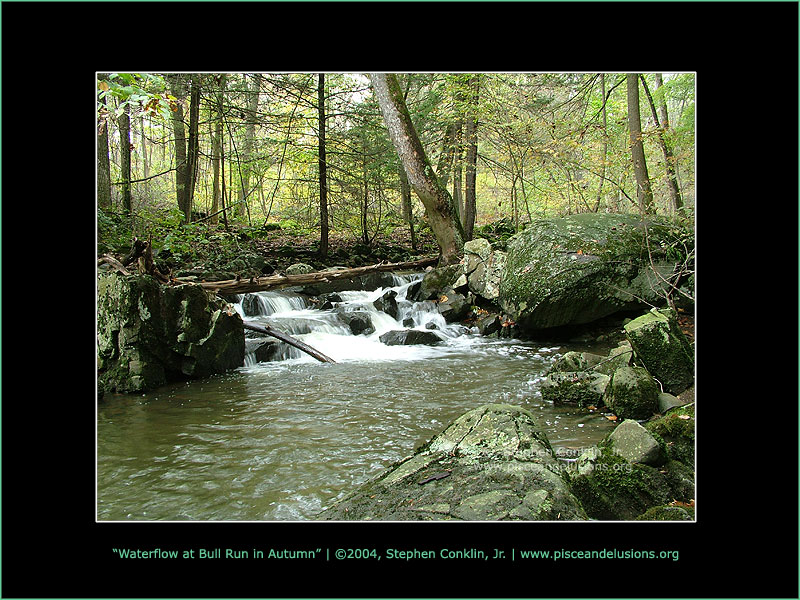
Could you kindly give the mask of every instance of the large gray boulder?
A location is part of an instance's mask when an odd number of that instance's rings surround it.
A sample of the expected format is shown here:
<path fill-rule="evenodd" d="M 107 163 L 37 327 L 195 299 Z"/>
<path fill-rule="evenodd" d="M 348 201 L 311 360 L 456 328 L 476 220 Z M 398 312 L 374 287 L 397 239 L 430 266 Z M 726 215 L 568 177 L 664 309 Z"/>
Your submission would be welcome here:
<path fill-rule="evenodd" d="M 441 520 L 492 521 L 499 520 L 585 520 L 586 516 L 580 504 L 567 488 L 567 476 L 555 456 L 546 436 L 530 412 L 518 407 L 500 404 L 488 404 L 467 412 L 409 457 L 398 462 L 317 516 L 321 520 L 390 520 L 394 521 Z"/>
<path fill-rule="evenodd" d="M 645 306 L 644 302 L 659 304 L 664 296 L 664 284 L 651 267 L 650 256 L 656 257 L 655 269 L 667 277 L 671 275 L 675 263 L 661 258 L 665 253 L 659 242 L 663 228 L 652 222 L 648 224 L 646 238 L 644 224 L 638 215 L 586 213 L 559 218 L 537 220 L 509 241 L 504 271 L 499 286 L 498 304 L 525 330 L 537 330 L 567 325 L 585 324 L 622 310 L 633 310 Z M 648 254 L 646 239 L 652 249 Z"/>
<path fill-rule="evenodd" d="M 112 273 L 98 277 L 97 353 L 99 389 L 106 392 L 142 392 L 175 380 L 206 377 L 242 366 L 245 352 L 244 332 L 241 317 L 223 302 L 210 295 L 202 287 L 193 285 L 164 286 L 148 275 L 124 275 Z"/>

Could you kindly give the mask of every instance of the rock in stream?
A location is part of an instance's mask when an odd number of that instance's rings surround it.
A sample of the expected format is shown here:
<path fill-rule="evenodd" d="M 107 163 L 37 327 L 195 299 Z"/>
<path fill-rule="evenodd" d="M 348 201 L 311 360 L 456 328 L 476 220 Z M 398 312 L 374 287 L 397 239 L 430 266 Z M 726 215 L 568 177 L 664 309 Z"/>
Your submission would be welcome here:
<path fill-rule="evenodd" d="M 566 476 L 545 435 L 530 412 L 522 408 L 503 404 L 487 404 L 465 413 L 411 456 L 398 462 L 342 499 L 319 515 L 318 520 L 383 520 L 396 521 L 429 520 L 501 521 L 508 520 L 585 520 L 586 516 L 580 504 L 568 489 Z"/>

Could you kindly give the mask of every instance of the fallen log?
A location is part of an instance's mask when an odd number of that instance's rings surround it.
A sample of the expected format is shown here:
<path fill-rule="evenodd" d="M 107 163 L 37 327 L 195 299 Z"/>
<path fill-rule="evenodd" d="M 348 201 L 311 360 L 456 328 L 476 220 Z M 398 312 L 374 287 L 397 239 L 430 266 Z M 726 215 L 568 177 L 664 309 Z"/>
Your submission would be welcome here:
<path fill-rule="evenodd" d="M 321 362 L 335 363 L 336 361 L 303 342 L 292 337 L 282 332 L 276 330 L 267 325 L 258 325 L 251 322 L 244 321 L 243 325 L 245 329 L 265 334 L 276 338 L 308 354 Z"/>
<path fill-rule="evenodd" d="M 439 259 L 438 257 L 429 257 L 415 261 L 394 263 L 380 263 L 373 265 L 335 271 L 325 271 L 294 275 L 273 275 L 256 278 L 227 280 L 210 282 L 201 282 L 197 284 L 210 291 L 225 295 L 250 293 L 285 287 L 318 283 L 325 283 L 339 279 L 348 279 L 358 276 L 375 272 L 381 272 L 417 269 L 436 264 Z M 176 283 L 182 283 L 181 278 L 175 278 Z"/>
<path fill-rule="evenodd" d="M 130 273 L 116 258 L 109 254 L 103 254 L 98 260 L 98 266 L 103 263 L 107 263 L 108 264 L 117 271 L 124 275 L 130 275 Z"/>

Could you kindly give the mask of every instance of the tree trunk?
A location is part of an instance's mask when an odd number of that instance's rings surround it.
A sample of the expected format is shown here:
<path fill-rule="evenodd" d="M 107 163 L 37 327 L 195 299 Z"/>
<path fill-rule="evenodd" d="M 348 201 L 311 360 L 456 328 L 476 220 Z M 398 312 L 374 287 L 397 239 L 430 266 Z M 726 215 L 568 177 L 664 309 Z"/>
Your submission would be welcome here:
<path fill-rule="evenodd" d="M 469 113 L 466 119 L 466 142 L 467 146 L 465 182 L 465 205 L 462 222 L 465 240 L 471 240 L 476 218 L 476 178 L 477 156 L 478 96 L 479 90 L 479 78 L 476 74 L 469 79 L 468 86 L 471 92 Z"/>
<path fill-rule="evenodd" d="M 318 101 L 319 123 L 319 188 L 320 198 L 319 202 L 320 210 L 320 243 L 319 254 L 322 259 L 327 258 L 329 241 L 328 205 L 327 194 L 327 175 L 326 152 L 326 129 L 325 106 L 325 76 L 320 72 L 318 80 Z"/>
<path fill-rule="evenodd" d="M 191 84 L 190 93 L 190 107 L 189 132 L 187 148 L 187 161 L 185 195 L 183 209 L 186 223 L 191 222 L 191 215 L 193 207 L 193 201 L 199 155 L 199 111 L 201 84 L 200 74 L 192 74 L 190 80 Z"/>
<path fill-rule="evenodd" d="M 411 191 L 407 175 L 403 166 L 404 165 L 400 165 L 399 170 L 399 174 L 401 186 L 402 210 L 404 219 L 409 226 L 411 246 L 415 252 L 417 249 L 413 218 L 413 211 Z"/>
<path fill-rule="evenodd" d="M 149 179 L 149 165 L 145 132 L 145 123 L 143 114 L 142 114 L 139 121 L 142 163 L 142 167 L 143 177 L 145 180 Z"/>
<path fill-rule="evenodd" d="M 456 136 L 456 122 L 449 124 L 446 129 L 442 149 L 437 166 L 436 172 L 442 186 L 446 189 L 448 185 L 450 172 L 453 162 L 455 152 Z"/>
<path fill-rule="evenodd" d="M 459 119 L 455 125 L 454 157 L 453 176 L 453 200 L 457 216 L 461 222 L 463 218 L 464 210 L 463 202 L 462 185 L 463 179 L 462 175 L 463 157 L 463 121 Z"/>
<path fill-rule="evenodd" d="M 245 139 L 242 157 L 243 167 L 241 171 L 241 184 L 239 198 L 238 210 L 242 211 L 247 207 L 249 211 L 248 197 L 251 193 L 250 184 L 251 172 L 252 150 L 255 137 L 255 130 L 260 90 L 261 75 L 257 73 L 253 75 L 254 79 L 249 90 L 249 95 L 247 105 L 247 123 L 245 133 Z"/>
<path fill-rule="evenodd" d="M 131 149 L 130 126 L 129 105 L 126 104 L 121 115 L 118 118 L 118 124 L 120 135 L 120 162 L 122 185 L 122 199 L 123 211 L 130 216 L 132 210 L 131 193 Z"/>
<path fill-rule="evenodd" d="M 221 200 L 221 175 L 220 171 L 221 167 L 221 150 L 223 132 L 222 129 L 222 121 L 220 117 L 214 124 L 214 131 L 212 137 L 212 154 L 213 176 L 213 192 L 211 209 L 211 215 L 209 219 L 210 224 L 215 227 L 218 225 Z"/>
<path fill-rule="evenodd" d="M 172 123 L 175 141 L 174 141 L 176 165 L 175 172 L 176 198 L 179 209 L 185 214 L 187 175 L 186 135 L 184 125 L 183 101 L 186 95 L 184 79 L 182 74 L 167 75 L 172 93 L 177 99 L 176 109 L 172 114 Z"/>
<path fill-rule="evenodd" d="M 603 136 L 603 141 L 602 170 L 598 187 L 596 200 L 593 212 L 597 213 L 601 203 L 603 187 L 606 175 L 606 165 L 608 149 L 608 138 L 607 117 L 606 102 L 605 73 L 600 73 L 602 104 Z"/>
<path fill-rule="evenodd" d="M 111 183 L 109 152 L 109 138 L 108 134 L 109 120 L 105 96 L 99 101 L 103 104 L 104 113 L 98 124 L 97 149 L 98 160 L 97 175 L 97 189 L 98 205 L 100 209 L 108 210 L 112 209 Z M 98 74 L 98 80 L 101 81 L 107 77 L 107 73 Z"/>
<path fill-rule="evenodd" d="M 653 195 L 648 174 L 644 150 L 639 109 L 638 73 L 627 73 L 627 91 L 628 117 L 631 145 L 631 154 L 637 186 L 637 195 L 640 212 L 644 214 L 654 214 Z"/>
<path fill-rule="evenodd" d="M 394 74 L 372 73 L 370 77 L 391 139 L 405 168 L 410 184 L 425 207 L 429 223 L 441 251 L 440 265 L 444 266 L 459 262 L 464 243 L 463 231 L 456 215 L 451 196 L 441 185 L 424 151 L 403 98 L 402 91 Z"/>
<path fill-rule="evenodd" d="M 221 192 L 220 171 L 225 167 L 222 163 L 223 118 L 223 108 L 225 81 L 225 74 L 221 74 L 218 83 L 219 87 L 216 99 L 216 109 L 215 130 L 212 139 L 212 156 L 214 184 L 211 211 L 210 225 L 214 226 L 218 226 L 218 217 L 215 213 L 219 212 L 221 201 Z"/>
<path fill-rule="evenodd" d="M 666 99 L 662 95 L 657 108 L 654 102 L 643 75 L 641 79 L 648 100 L 658 133 L 658 139 L 664 158 L 667 176 L 671 207 L 673 214 L 679 212 L 684 205 L 682 199 L 676 173 L 674 157 L 667 139 L 669 128 L 669 120 L 666 103 Z M 656 91 L 663 86 L 662 74 L 656 73 Z"/>

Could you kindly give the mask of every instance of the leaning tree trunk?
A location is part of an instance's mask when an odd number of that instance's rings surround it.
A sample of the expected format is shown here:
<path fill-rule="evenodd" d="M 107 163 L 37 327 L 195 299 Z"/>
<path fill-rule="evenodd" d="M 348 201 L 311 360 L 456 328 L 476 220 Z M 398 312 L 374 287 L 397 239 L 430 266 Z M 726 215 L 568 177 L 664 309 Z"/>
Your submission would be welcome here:
<path fill-rule="evenodd" d="M 638 73 L 627 73 L 627 89 L 628 117 L 631 145 L 631 153 L 635 176 L 637 183 L 637 195 L 640 212 L 644 214 L 654 214 L 653 195 L 648 174 L 644 150 L 639 109 Z"/>
<path fill-rule="evenodd" d="M 418 136 L 403 98 L 403 94 L 395 75 L 384 73 L 371 73 L 370 77 L 391 139 L 405 168 L 410 184 L 425 207 L 429 223 L 441 251 L 440 265 L 447 265 L 459 262 L 464 243 L 463 231 L 456 214 L 451 196 L 441 185 L 427 157 Z"/>

